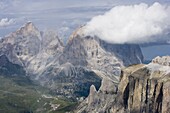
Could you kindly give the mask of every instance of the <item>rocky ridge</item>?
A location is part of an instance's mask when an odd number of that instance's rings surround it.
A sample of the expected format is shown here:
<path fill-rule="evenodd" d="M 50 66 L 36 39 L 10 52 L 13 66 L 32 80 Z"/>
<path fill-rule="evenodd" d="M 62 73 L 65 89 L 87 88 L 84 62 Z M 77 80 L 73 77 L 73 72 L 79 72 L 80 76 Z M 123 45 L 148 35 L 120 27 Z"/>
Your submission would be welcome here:
<path fill-rule="evenodd" d="M 21 65 L 26 68 L 27 72 L 31 72 L 29 71 L 38 73 L 44 69 L 45 65 L 52 61 L 49 60 L 52 59 L 59 54 L 62 53 L 63 45 L 62 43 L 55 33 L 51 31 L 41 32 L 36 28 L 32 22 L 29 22 L 15 32 L 12 33 L 8 35 L 1 40 L 0 47 L 0 54 L 5 54 L 11 62 Z"/>
<path fill-rule="evenodd" d="M 154 59 L 153 60 L 150 64 L 146 65 L 143 64 L 133 65 L 122 70 L 122 72 L 120 78 L 120 82 L 117 90 L 114 89 L 110 90 L 115 93 L 111 93 L 107 92 L 104 96 L 99 94 L 103 91 L 100 90 L 96 91 L 94 86 L 91 86 L 91 88 L 90 93 L 87 99 L 79 105 L 76 112 L 85 113 L 97 113 L 95 112 L 104 113 L 106 112 L 111 113 L 170 113 L 170 81 L 170 66 L 164 65 L 169 63 L 169 56 L 166 56 L 162 57 L 158 57 Z M 98 101 L 103 98 L 107 95 L 109 95 L 110 94 L 110 98 L 109 99 L 105 98 L 107 100 L 105 101 Z M 108 88 L 115 88 L 112 86 Z"/>
<path fill-rule="evenodd" d="M 170 66 L 170 56 L 165 56 L 161 57 L 159 56 L 155 58 L 152 60 L 152 63 L 155 63 L 166 66 Z"/>
<path fill-rule="evenodd" d="M 0 48 L 0 53 L 1 55 L 4 54 L 7 56 L 10 61 L 16 64 L 18 64 L 23 66 L 27 66 L 29 59 L 36 55 L 40 50 L 40 43 L 41 37 L 40 33 L 37 28 L 35 28 L 31 22 L 28 23 L 24 25 L 26 26 L 22 27 L 15 32 L 12 33 L 6 36 L 5 38 L 1 39 Z"/>
<path fill-rule="evenodd" d="M 83 30 L 83 28 L 79 28 L 81 29 L 76 30 L 70 38 L 64 50 L 62 55 L 61 55 L 59 60 L 60 64 L 62 64 L 68 62 L 72 63 L 73 65 L 77 65 L 84 66 L 92 70 L 101 70 L 101 71 L 106 73 L 111 79 L 113 75 L 115 75 L 119 76 L 120 74 L 121 69 L 119 68 L 133 64 L 137 64 L 142 63 L 143 59 L 143 56 L 140 47 L 137 45 L 132 45 L 124 44 L 126 45 L 116 44 L 110 44 L 105 42 L 101 40 L 97 37 L 86 36 L 82 34 Z"/>
<path fill-rule="evenodd" d="M 122 45 L 110 44 L 103 41 L 96 37 L 85 36 L 81 34 L 83 28 L 79 28 L 70 38 L 65 47 L 62 42 L 55 33 L 50 31 L 46 32 L 40 32 L 30 21 L 18 30 L 10 34 L 1 40 L 0 47 L 0 55 L 6 55 L 11 63 L 18 64 L 24 67 L 28 75 L 30 75 L 33 79 L 38 81 L 41 84 L 49 88 L 53 91 L 58 94 L 70 96 L 76 95 L 78 91 L 81 97 L 84 92 L 86 94 L 90 90 L 90 86 L 93 84 L 98 87 L 100 84 L 101 79 L 109 81 L 112 83 L 117 84 L 119 74 L 120 76 L 121 68 L 122 67 L 133 64 L 137 64 L 142 62 L 143 58 L 139 45 Z M 87 84 L 89 85 L 83 87 L 81 84 Z"/>

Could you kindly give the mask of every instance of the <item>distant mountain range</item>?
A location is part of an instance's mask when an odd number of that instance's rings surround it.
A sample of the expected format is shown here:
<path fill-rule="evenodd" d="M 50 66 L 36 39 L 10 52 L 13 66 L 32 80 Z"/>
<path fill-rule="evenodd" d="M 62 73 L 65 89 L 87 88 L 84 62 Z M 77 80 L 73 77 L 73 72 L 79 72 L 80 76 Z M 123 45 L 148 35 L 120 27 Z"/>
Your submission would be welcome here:
<path fill-rule="evenodd" d="M 21 66 L 26 70 L 27 76 L 30 76 L 34 80 L 38 81 L 41 85 L 49 88 L 55 93 L 59 95 L 64 95 L 68 97 L 76 97 L 87 96 L 89 91 L 90 86 L 93 84 L 98 88 L 100 87 L 101 81 L 104 77 L 114 82 L 118 82 L 118 77 L 120 74 L 122 67 L 134 64 L 142 63 L 143 57 L 139 45 L 127 45 L 110 44 L 105 42 L 101 40 L 97 37 L 83 36 L 79 34 L 82 32 L 82 27 L 75 31 L 70 37 L 65 47 L 62 42 L 56 34 L 50 31 L 46 32 L 42 32 L 37 29 L 33 24 L 34 23 L 29 22 L 15 32 L 8 35 L 1 40 L 0 47 L 0 55 L 4 55 L 8 58 L 11 63 L 17 64 Z"/>
<path fill-rule="evenodd" d="M 43 32 L 38 30 L 33 23 L 29 22 L 16 31 L 8 35 L 0 40 L 0 67 L 1 74 L 6 77 L 11 77 L 15 75 L 24 75 L 21 77 L 26 77 L 30 82 L 29 86 L 32 82 L 49 91 L 49 94 L 57 96 L 60 98 L 64 97 L 83 102 L 76 108 L 75 112 L 83 112 L 94 113 L 98 112 L 102 113 L 107 112 L 120 113 L 144 111 L 147 112 L 153 108 L 153 111 L 159 113 L 163 111 L 168 111 L 167 102 L 159 96 L 166 90 L 162 87 L 168 87 L 169 81 L 169 74 L 164 74 L 168 70 L 159 70 L 165 67 L 169 69 L 169 57 L 158 58 L 152 61 L 152 63 L 147 65 L 143 65 L 143 55 L 140 46 L 135 44 L 111 44 L 106 42 L 95 36 L 87 36 L 83 35 L 83 27 L 78 28 L 70 37 L 65 46 L 62 41 L 57 35 L 57 34 L 51 31 L 47 31 Z M 66 101 L 66 106 L 60 110 L 68 108 L 72 110 L 74 104 L 64 100 L 64 104 Z M 148 100 L 152 98 L 147 96 L 151 94 L 154 96 L 152 100 Z M 138 95 L 141 100 L 137 100 Z M 153 77 L 156 73 L 157 78 Z M 139 91 L 141 87 L 143 91 Z M 58 104 L 62 104 L 61 100 Z M 160 67 L 154 67 L 158 65 Z M 150 82 L 151 86 L 148 85 Z M 161 98 L 161 100 L 157 99 Z"/>

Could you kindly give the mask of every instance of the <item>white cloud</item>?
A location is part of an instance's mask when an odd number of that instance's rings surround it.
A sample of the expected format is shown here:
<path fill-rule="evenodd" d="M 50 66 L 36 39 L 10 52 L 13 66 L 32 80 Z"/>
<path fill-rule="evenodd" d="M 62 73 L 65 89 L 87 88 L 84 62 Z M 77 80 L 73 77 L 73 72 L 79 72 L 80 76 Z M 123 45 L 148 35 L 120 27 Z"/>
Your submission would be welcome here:
<path fill-rule="evenodd" d="M 15 23 L 15 19 L 12 19 L 4 18 L 0 20 L 0 27 L 5 27 L 11 25 Z"/>
<path fill-rule="evenodd" d="M 170 7 L 168 6 L 162 5 L 159 3 L 154 3 L 154 4 L 150 6 L 144 3 L 137 5 L 121 6 L 117 6 L 113 8 L 108 12 L 107 11 L 104 15 L 100 15 L 95 17 L 89 22 L 87 24 L 84 28 L 85 28 L 84 33 L 87 35 L 97 36 L 103 40 L 104 40 L 110 43 L 117 43 L 121 44 L 126 43 L 137 43 L 154 42 L 156 41 L 158 36 L 160 36 L 166 32 L 170 27 Z"/>

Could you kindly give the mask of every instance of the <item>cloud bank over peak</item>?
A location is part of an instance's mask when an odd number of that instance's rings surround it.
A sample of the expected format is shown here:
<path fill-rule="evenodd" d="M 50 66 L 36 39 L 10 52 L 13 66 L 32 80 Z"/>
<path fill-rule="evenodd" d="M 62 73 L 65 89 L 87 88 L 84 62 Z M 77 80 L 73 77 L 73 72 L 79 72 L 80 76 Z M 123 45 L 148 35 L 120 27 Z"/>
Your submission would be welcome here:
<path fill-rule="evenodd" d="M 170 31 L 170 6 L 160 4 L 160 3 L 156 2 L 155 4 L 149 5 L 142 3 L 137 5 L 117 6 L 113 8 L 109 11 L 104 14 L 105 15 L 100 15 L 95 17 L 89 22 L 87 24 L 84 28 L 84 33 L 85 35 L 96 36 L 109 43 L 116 43 L 120 44 L 127 43 L 137 43 L 154 42 L 158 40 L 160 40 L 160 36 L 164 34 L 168 31 Z"/>

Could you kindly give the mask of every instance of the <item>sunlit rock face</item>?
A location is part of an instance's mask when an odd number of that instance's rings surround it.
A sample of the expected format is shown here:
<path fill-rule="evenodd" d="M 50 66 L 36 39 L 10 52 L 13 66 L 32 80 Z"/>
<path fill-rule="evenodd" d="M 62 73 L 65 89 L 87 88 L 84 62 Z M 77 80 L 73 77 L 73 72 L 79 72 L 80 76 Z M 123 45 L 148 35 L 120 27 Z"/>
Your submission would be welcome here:
<path fill-rule="evenodd" d="M 41 37 L 40 33 L 36 27 L 30 22 L 26 24 L 15 32 L 12 33 L 7 36 L 1 40 L 0 47 L 0 54 L 4 54 L 8 57 L 11 62 L 19 64 L 23 66 L 26 66 L 30 58 L 34 56 L 38 53 L 39 53 L 41 46 Z"/>
<path fill-rule="evenodd" d="M 88 68 L 96 70 L 101 70 L 107 73 L 116 75 L 120 75 L 120 67 L 127 66 L 133 64 L 137 64 L 142 63 L 143 59 L 143 56 L 140 48 L 138 45 L 120 44 L 110 44 L 105 42 L 101 40 L 97 37 L 86 36 L 82 34 L 83 30 L 83 28 L 80 28 L 71 36 L 64 50 L 63 54 L 60 58 L 60 64 L 67 62 L 70 62 L 75 65 L 87 66 Z"/>
<path fill-rule="evenodd" d="M 146 65 L 143 64 L 133 65 L 123 69 L 121 73 L 120 80 L 119 84 L 118 82 L 118 87 L 116 87 L 116 82 L 112 82 L 107 80 L 108 79 L 103 79 L 102 84 L 99 90 L 97 91 L 94 86 L 91 86 L 89 96 L 79 105 L 75 111 L 79 113 L 97 113 L 95 112 L 103 113 L 107 112 L 108 113 L 144 113 L 142 112 L 149 113 L 169 113 L 170 105 L 169 106 L 170 100 L 170 66 L 165 65 L 170 61 L 168 60 L 169 56 L 165 56 L 163 57 L 155 58 L 150 64 Z M 156 62 L 154 61 L 155 59 L 159 61 L 164 61 L 164 63 Z"/>
<path fill-rule="evenodd" d="M 111 112 L 116 113 L 123 113 L 130 112 L 135 113 L 139 112 L 154 113 L 168 113 L 170 108 L 170 104 L 169 106 L 170 100 L 170 67 L 166 65 L 169 61 L 167 60 L 170 56 L 167 56 L 163 57 L 158 57 L 154 59 L 153 59 L 152 63 L 151 63 L 147 65 L 138 65 L 132 66 L 123 70 L 123 72 L 120 78 L 120 83 L 118 88 L 118 92 L 116 100 L 112 108 Z"/>
<path fill-rule="evenodd" d="M 35 27 L 33 23 L 29 22 L 15 32 L 12 33 L 8 35 L 1 40 L 0 47 L 0 53 L 1 55 L 5 54 L 11 62 L 21 65 L 26 68 L 27 71 L 33 73 L 39 73 L 43 71 L 49 63 L 51 63 L 54 58 L 55 60 L 54 56 L 56 56 L 62 53 L 63 49 L 63 45 L 59 38 L 58 38 L 57 34 L 51 31 L 41 32 Z"/>
<path fill-rule="evenodd" d="M 93 85 L 90 87 L 90 91 L 88 97 L 76 108 L 75 112 L 78 113 L 104 113 L 109 111 L 113 104 L 114 100 L 116 96 L 117 91 L 117 87 L 118 83 L 112 81 L 112 80 L 105 78 L 102 80 L 102 84 L 100 88 L 98 89 L 100 90 L 96 90 L 95 86 Z"/>

